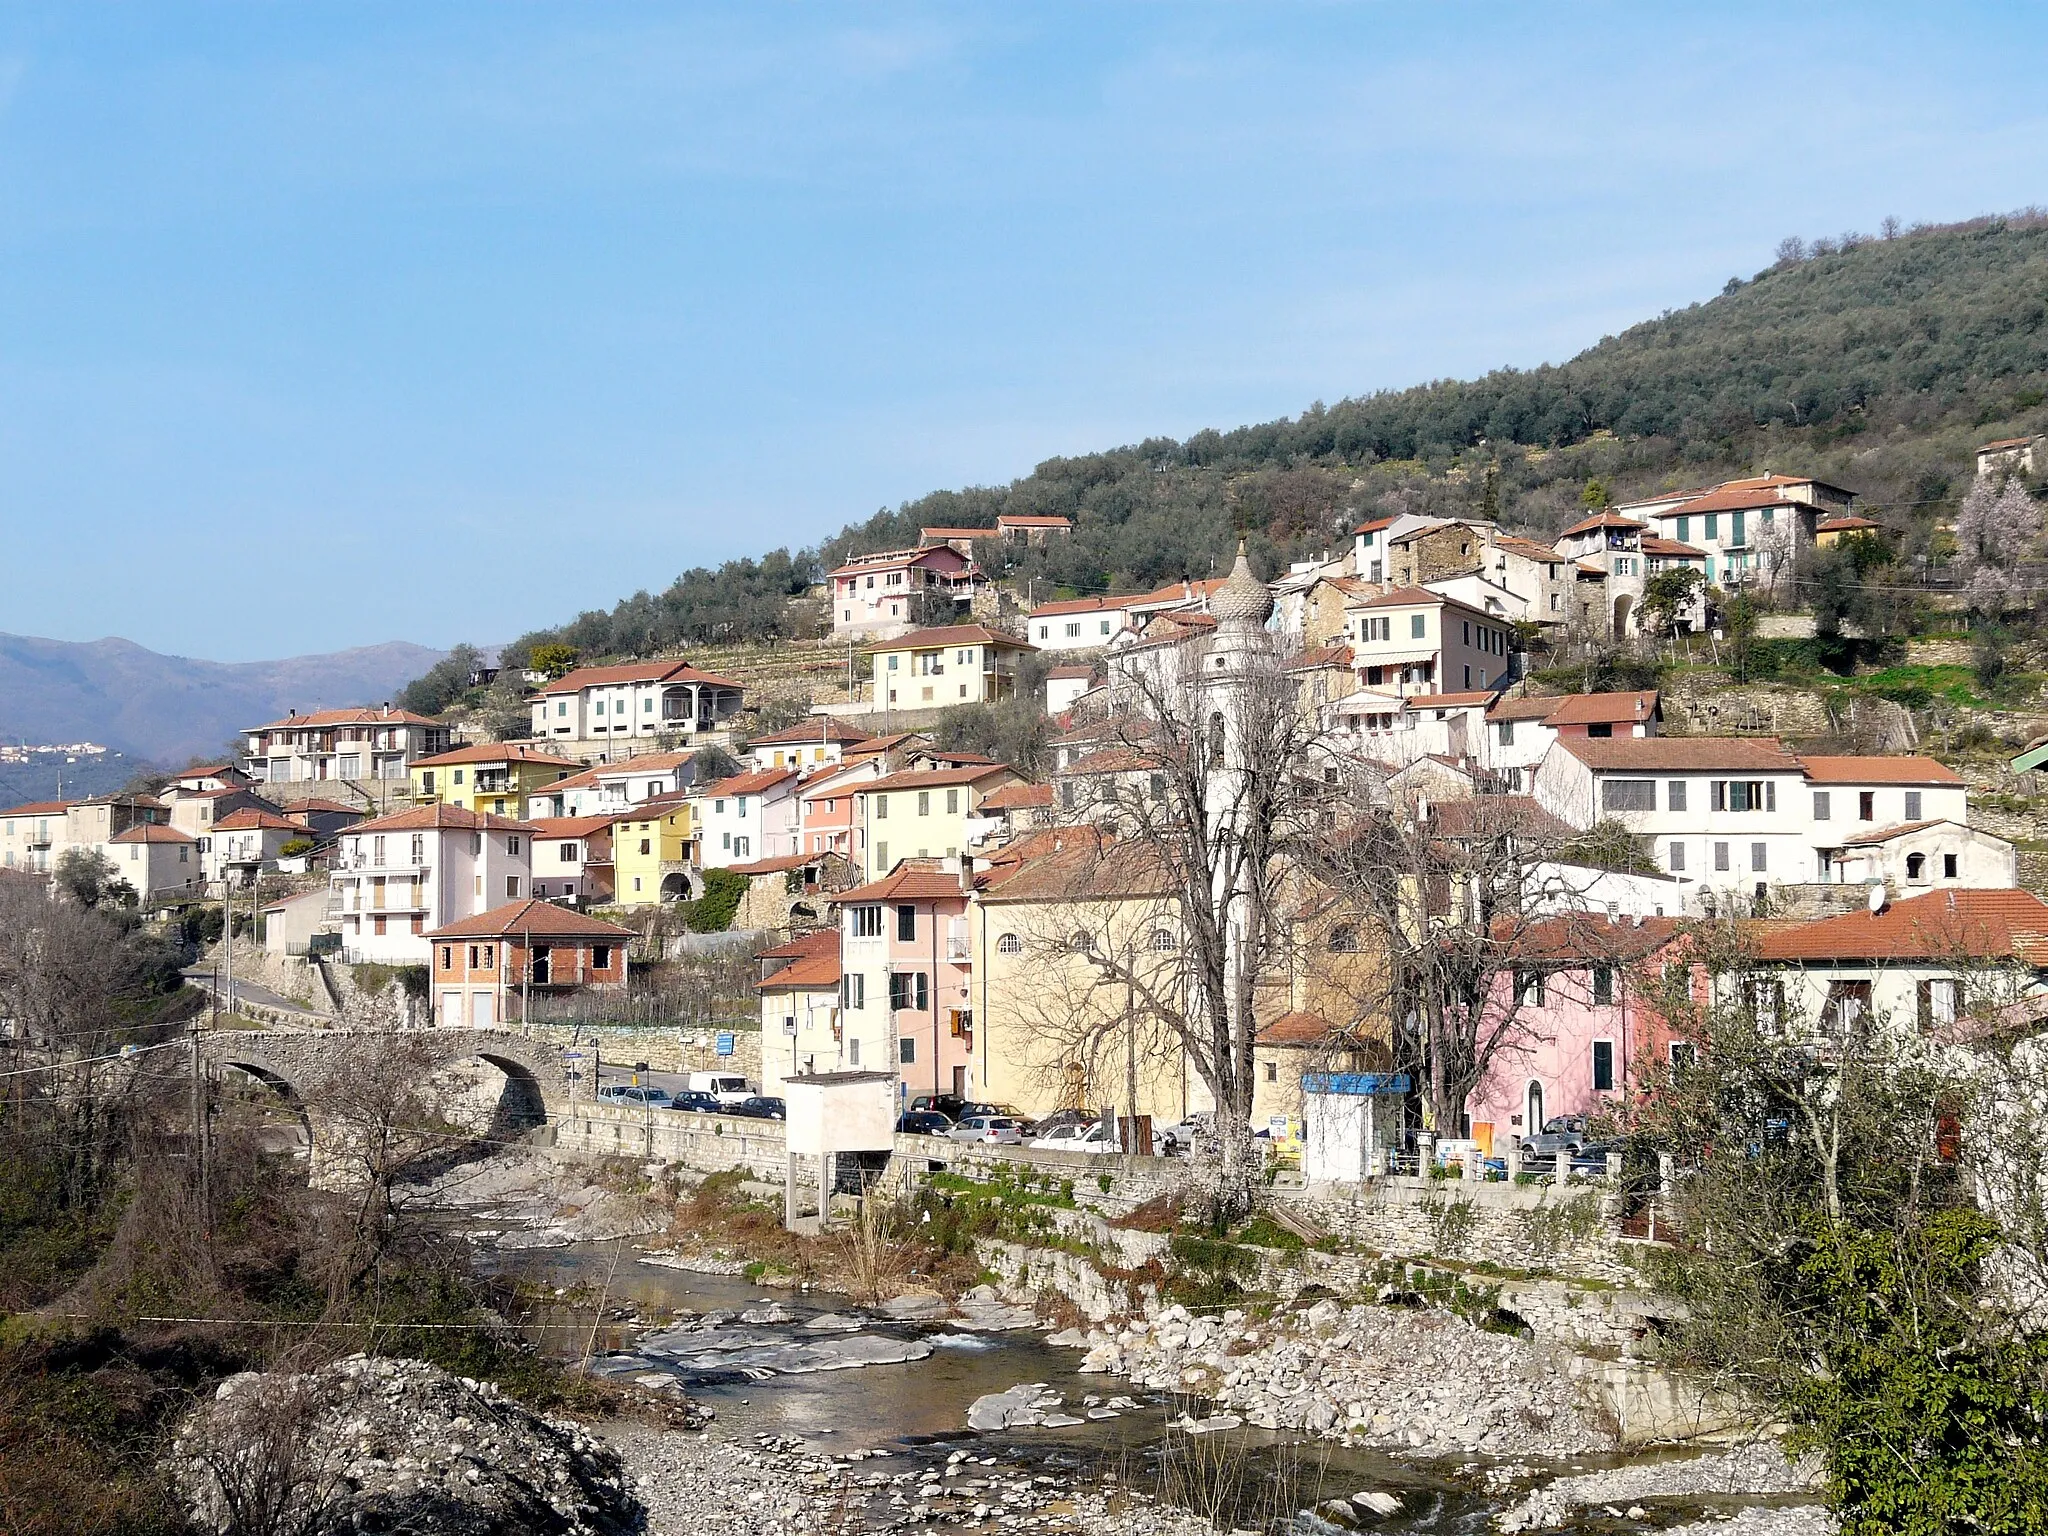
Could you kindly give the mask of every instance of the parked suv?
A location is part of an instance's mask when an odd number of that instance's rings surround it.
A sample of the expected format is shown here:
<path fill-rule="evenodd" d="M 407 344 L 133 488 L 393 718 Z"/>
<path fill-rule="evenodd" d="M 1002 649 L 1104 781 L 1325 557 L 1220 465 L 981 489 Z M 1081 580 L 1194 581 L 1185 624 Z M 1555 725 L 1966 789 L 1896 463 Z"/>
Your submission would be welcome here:
<path fill-rule="evenodd" d="M 1599 1145 L 1589 1133 L 1585 1115 L 1554 1116 L 1545 1122 L 1540 1133 L 1522 1138 L 1519 1145 L 1523 1157 L 1554 1157 L 1561 1154 L 1569 1158 L 1576 1158 L 1589 1149 Z"/>
<path fill-rule="evenodd" d="M 629 1106 L 641 1105 L 658 1108 L 669 1108 L 672 1103 L 671 1096 L 663 1089 L 657 1087 L 614 1083 L 600 1088 L 596 1096 L 600 1101 Z"/>
<path fill-rule="evenodd" d="M 1013 1145 L 1021 1144 L 1023 1140 L 1023 1122 L 1015 1116 L 985 1115 L 969 1115 L 961 1120 L 948 1134 L 951 1139 L 967 1142 Z"/>

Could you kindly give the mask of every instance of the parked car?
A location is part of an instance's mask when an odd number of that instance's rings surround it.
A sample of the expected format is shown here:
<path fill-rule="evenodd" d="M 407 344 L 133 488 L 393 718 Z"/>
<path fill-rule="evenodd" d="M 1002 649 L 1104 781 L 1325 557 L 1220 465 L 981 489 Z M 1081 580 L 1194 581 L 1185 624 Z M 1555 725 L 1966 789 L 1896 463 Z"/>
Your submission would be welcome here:
<path fill-rule="evenodd" d="M 687 1091 L 706 1094 L 716 1099 L 721 1105 L 735 1106 L 754 1096 L 754 1090 L 742 1075 L 726 1072 L 691 1072 L 687 1080 Z"/>
<path fill-rule="evenodd" d="M 1079 1125 L 1083 1126 L 1100 1122 L 1099 1112 L 1083 1109 L 1061 1109 L 1027 1126 L 1027 1136 L 1033 1139 L 1049 1135 L 1063 1128 Z"/>
<path fill-rule="evenodd" d="M 944 1114 L 952 1121 L 957 1121 L 967 1110 L 967 1102 L 959 1096 L 948 1094 L 921 1094 L 912 1098 L 909 1105 L 909 1112 L 934 1112 Z"/>
<path fill-rule="evenodd" d="M 598 1089 L 597 1098 L 601 1101 L 628 1106 L 643 1106 L 661 1108 L 670 1107 L 672 1097 L 660 1087 L 612 1083 Z"/>
<path fill-rule="evenodd" d="M 911 1110 L 900 1116 L 895 1128 L 898 1134 L 922 1135 L 944 1137 L 949 1135 L 955 1123 L 942 1113 L 931 1110 Z"/>
<path fill-rule="evenodd" d="M 1000 1115 L 968 1115 L 958 1122 L 948 1134 L 951 1139 L 967 1142 L 993 1144 L 1018 1145 L 1023 1142 L 1024 1123 L 1019 1117 Z"/>
<path fill-rule="evenodd" d="M 1091 1122 L 1058 1126 L 1046 1134 L 1032 1139 L 1028 1144 L 1035 1149 L 1058 1150 L 1099 1154 L 1114 1154 L 1120 1150 L 1114 1135 L 1098 1120 Z"/>
<path fill-rule="evenodd" d="M 786 1119 L 786 1104 L 780 1097 L 751 1096 L 741 1102 L 727 1107 L 725 1112 L 737 1116 L 780 1121 Z"/>
<path fill-rule="evenodd" d="M 1029 1125 L 1029 1120 L 1014 1106 L 1000 1103 L 976 1101 L 968 1101 L 963 1104 L 960 1115 L 956 1119 L 972 1116 L 1000 1116 L 1019 1120 L 1020 1126 Z"/>
<path fill-rule="evenodd" d="M 1155 1124 L 1152 1133 L 1154 1150 L 1157 1155 L 1170 1156 L 1187 1154 L 1193 1150 L 1197 1135 L 1204 1133 L 1205 1128 L 1189 1119 L 1177 1123 L 1164 1125 Z"/>
<path fill-rule="evenodd" d="M 1553 1117 L 1547 1120 L 1538 1134 L 1521 1138 L 1519 1145 L 1523 1157 L 1552 1158 L 1561 1153 L 1573 1159 L 1595 1143 L 1588 1132 L 1586 1116 L 1576 1114 Z"/>
<path fill-rule="evenodd" d="M 710 1093 L 685 1090 L 675 1095 L 668 1106 L 672 1110 L 705 1113 L 719 1113 L 726 1107 Z"/>

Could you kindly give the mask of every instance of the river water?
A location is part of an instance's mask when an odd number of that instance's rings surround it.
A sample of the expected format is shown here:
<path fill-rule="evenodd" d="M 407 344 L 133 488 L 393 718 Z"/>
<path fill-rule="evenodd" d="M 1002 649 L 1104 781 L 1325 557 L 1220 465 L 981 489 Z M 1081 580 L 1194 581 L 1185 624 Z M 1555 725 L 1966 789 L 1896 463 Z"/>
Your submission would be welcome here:
<path fill-rule="evenodd" d="M 690 1378 L 689 1394 L 713 1407 L 726 1435 L 769 1434 L 799 1438 L 825 1454 L 887 1447 L 893 1454 L 940 1461 L 954 1449 L 989 1454 L 1065 1477 L 1109 1475 L 1157 1491 L 1199 1484 L 1234 1524 L 1263 1525 L 1294 1508 L 1371 1489 L 1399 1495 L 1403 1511 L 1369 1527 L 1388 1532 L 1479 1533 L 1506 1500 L 1478 1492 L 1449 1466 L 1433 1467 L 1322 1441 L 1292 1441 L 1250 1428 L 1198 1438 L 1167 1431 L 1168 1421 L 1200 1404 L 1134 1393 L 1138 1405 L 1116 1417 L 1062 1428 L 1024 1428 L 983 1436 L 967 1430 L 968 1410 L 977 1398 L 1025 1383 L 1046 1383 L 1077 1416 L 1085 1397 L 1108 1398 L 1126 1391 L 1119 1379 L 1077 1372 L 1081 1351 L 1050 1347 L 1037 1330 L 969 1333 L 942 1323 L 876 1319 L 866 1331 L 893 1338 L 930 1340 L 932 1352 L 921 1360 L 750 1380 Z M 738 1277 L 707 1275 L 637 1262 L 632 1249 L 606 1243 L 512 1252 L 479 1249 L 481 1269 L 551 1287 L 586 1286 L 641 1314 L 736 1312 L 777 1302 L 793 1315 L 792 1333 L 818 1314 L 858 1315 L 862 1310 L 844 1296 L 763 1288 Z M 654 1329 L 629 1327 L 612 1335 L 625 1350 Z"/>

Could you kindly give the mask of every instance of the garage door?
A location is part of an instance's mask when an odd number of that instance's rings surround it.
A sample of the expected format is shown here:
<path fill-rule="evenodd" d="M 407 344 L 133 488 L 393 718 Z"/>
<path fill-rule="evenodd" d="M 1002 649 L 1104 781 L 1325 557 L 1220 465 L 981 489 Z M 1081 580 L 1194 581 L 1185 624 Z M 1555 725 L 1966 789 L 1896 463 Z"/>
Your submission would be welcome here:
<path fill-rule="evenodd" d="M 480 991 L 471 994 L 471 1025 L 475 1028 L 492 1028 L 494 1023 L 493 1011 L 494 997 L 492 993 Z"/>
<path fill-rule="evenodd" d="M 461 1027 L 464 1022 L 464 994 L 459 991 L 446 991 L 441 994 L 440 1005 L 437 1014 L 437 1020 L 442 1026 L 452 1028 Z"/>

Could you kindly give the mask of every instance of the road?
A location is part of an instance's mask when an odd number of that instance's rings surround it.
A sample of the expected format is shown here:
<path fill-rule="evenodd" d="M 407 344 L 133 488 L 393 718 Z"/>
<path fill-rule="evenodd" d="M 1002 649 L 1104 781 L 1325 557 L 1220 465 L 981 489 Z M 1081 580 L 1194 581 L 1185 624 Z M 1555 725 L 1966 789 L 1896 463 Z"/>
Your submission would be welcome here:
<path fill-rule="evenodd" d="M 234 978 L 231 997 L 227 995 L 225 979 L 217 976 L 211 967 L 194 967 L 183 972 L 187 982 L 209 991 L 216 991 L 221 995 L 223 1004 L 230 1011 L 238 1003 L 274 1010 L 310 1024 L 332 1021 L 330 1016 L 313 1010 L 262 985 L 239 977 Z"/>

